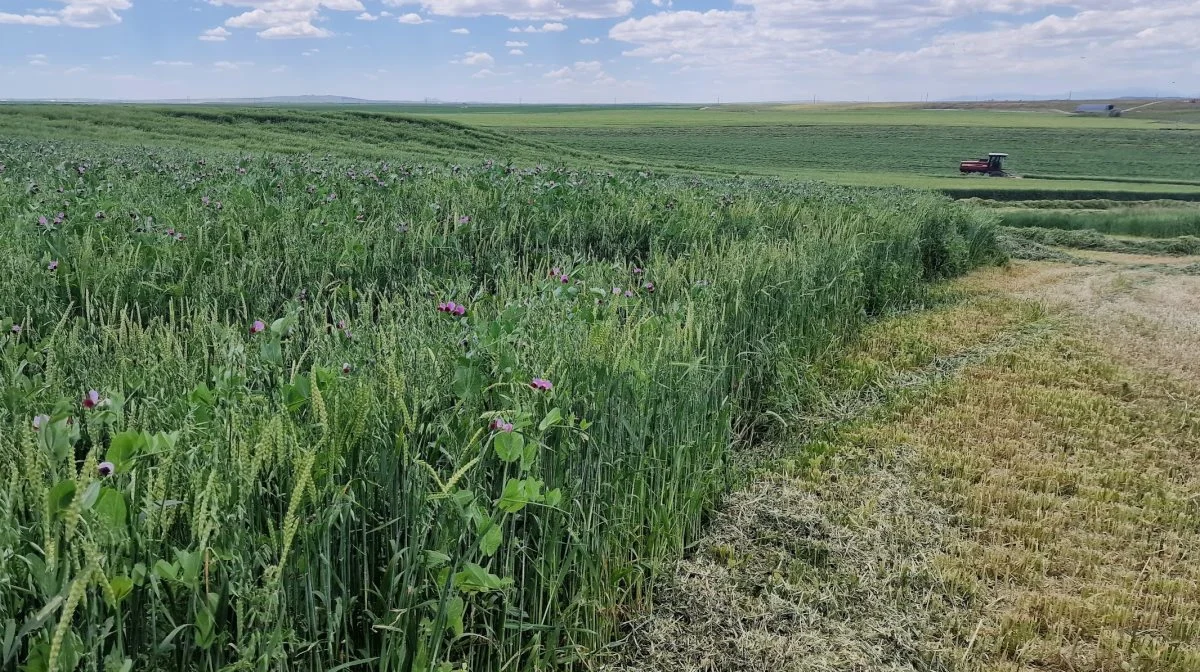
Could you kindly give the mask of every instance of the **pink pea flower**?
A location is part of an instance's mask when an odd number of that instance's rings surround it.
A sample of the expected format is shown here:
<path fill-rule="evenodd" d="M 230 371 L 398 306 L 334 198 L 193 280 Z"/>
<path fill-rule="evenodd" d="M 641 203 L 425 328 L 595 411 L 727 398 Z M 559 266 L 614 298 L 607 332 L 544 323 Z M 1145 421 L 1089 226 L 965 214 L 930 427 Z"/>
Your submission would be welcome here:
<path fill-rule="evenodd" d="M 463 305 L 456 305 L 452 312 L 456 316 L 462 316 L 466 314 L 467 308 Z"/>
<path fill-rule="evenodd" d="M 650 293 L 654 293 L 656 288 L 652 282 L 648 282 L 643 285 L 643 289 Z"/>
<path fill-rule="evenodd" d="M 634 294 L 631 290 L 627 290 L 623 293 L 626 298 L 630 298 L 634 296 Z"/>
<path fill-rule="evenodd" d="M 530 387 L 535 390 L 544 391 L 549 391 L 553 389 L 553 384 L 548 380 L 540 378 L 534 378 L 530 383 Z"/>
<path fill-rule="evenodd" d="M 562 272 L 560 268 L 556 267 L 555 267 L 551 269 L 551 275 L 554 276 L 558 276 L 562 275 Z"/>
<path fill-rule="evenodd" d="M 468 215 L 463 215 L 458 218 L 458 223 L 461 225 L 465 225 L 471 223 L 471 219 Z"/>
<path fill-rule="evenodd" d="M 346 324 L 345 320 L 339 320 L 336 324 L 337 329 L 341 330 L 345 330 L 346 328 Z"/>
<path fill-rule="evenodd" d="M 260 333 L 264 331 L 266 327 L 265 323 L 260 320 L 255 320 L 250 328 L 251 335 Z"/>
<path fill-rule="evenodd" d="M 57 260 L 53 260 L 48 263 L 47 270 L 53 272 L 57 270 L 59 263 Z"/>
<path fill-rule="evenodd" d="M 210 203 L 210 197 L 206 195 L 201 197 L 201 201 L 203 206 L 207 207 Z"/>
<path fill-rule="evenodd" d="M 100 463 L 97 467 L 98 474 L 102 477 L 107 477 L 111 475 L 115 472 L 115 465 L 111 462 L 106 461 Z"/>
<path fill-rule="evenodd" d="M 505 422 L 502 418 L 498 417 L 492 421 L 490 428 L 491 430 L 496 431 L 510 433 L 514 430 L 514 424 Z"/>
<path fill-rule="evenodd" d="M 342 368 L 342 374 L 346 375 L 350 374 L 352 370 L 352 367 L 350 363 L 343 363 Z"/>
<path fill-rule="evenodd" d="M 620 295 L 622 290 L 618 287 L 613 287 L 612 290 L 612 294 L 614 295 Z"/>
<path fill-rule="evenodd" d="M 37 431 L 47 424 L 50 420 L 49 416 L 43 414 L 35 417 L 32 422 L 32 425 L 35 431 Z"/>
<path fill-rule="evenodd" d="M 49 226 L 49 222 L 45 216 L 39 216 L 38 220 L 38 224 L 43 227 Z"/>
<path fill-rule="evenodd" d="M 562 274 L 559 279 L 562 284 L 568 284 L 569 282 L 569 276 L 565 274 Z"/>
<path fill-rule="evenodd" d="M 10 330 L 15 336 L 21 334 L 23 329 L 21 325 L 17 324 L 13 324 Z"/>
<path fill-rule="evenodd" d="M 644 273 L 644 269 L 635 266 L 632 270 L 633 274 L 638 275 L 640 275 Z"/>
<path fill-rule="evenodd" d="M 82 401 L 82 406 L 86 409 L 95 409 L 102 401 L 98 391 L 94 390 L 90 390 Z"/>

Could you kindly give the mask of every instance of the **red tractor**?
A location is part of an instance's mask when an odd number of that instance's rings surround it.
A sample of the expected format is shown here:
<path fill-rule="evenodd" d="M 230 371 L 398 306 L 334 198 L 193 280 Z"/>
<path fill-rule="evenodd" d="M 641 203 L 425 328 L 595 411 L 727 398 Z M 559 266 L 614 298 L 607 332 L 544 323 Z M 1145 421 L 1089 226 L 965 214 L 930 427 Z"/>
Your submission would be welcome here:
<path fill-rule="evenodd" d="M 976 160 L 968 160 L 960 162 L 960 172 L 964 174 L 982 174 L 995 177 L 1002 177 L 1007 175 L 1003 168 L 1003 160 L 1007 158 L 1009 154 L 1001 153 L 990 153 L 987 157 Z"/>

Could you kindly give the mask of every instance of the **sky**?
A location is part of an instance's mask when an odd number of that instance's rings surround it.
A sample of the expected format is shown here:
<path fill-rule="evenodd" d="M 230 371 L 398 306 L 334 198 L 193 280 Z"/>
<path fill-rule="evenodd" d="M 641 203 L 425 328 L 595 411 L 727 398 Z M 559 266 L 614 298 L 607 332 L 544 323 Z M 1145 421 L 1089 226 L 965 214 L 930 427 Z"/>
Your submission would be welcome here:
<path fill-rule="evenodd" d="M 597 103 L 838 100 L 919 100 L 1005 93 L 1047 97 L 1082 90 L 1134 91 L 1200 97 L 1200 0 L 0 0 L 0 98 L 74 98 L 137 99 L 336 95 L 383 100 Z"/>

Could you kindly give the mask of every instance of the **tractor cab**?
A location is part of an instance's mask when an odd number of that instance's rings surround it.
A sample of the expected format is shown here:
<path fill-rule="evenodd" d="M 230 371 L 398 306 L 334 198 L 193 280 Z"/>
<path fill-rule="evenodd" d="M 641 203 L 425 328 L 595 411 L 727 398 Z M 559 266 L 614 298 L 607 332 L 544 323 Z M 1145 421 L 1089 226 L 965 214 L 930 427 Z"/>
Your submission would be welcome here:
<path fill-rule="evenodd" d="M 983 174 L 991 176 L 1003 176 L 1006 174 L 1003 167 L 1003 162 L 1009 155 L 1005 153 L 989 153 L 986 157 L 976 160 L 969 160 L 960 162 L 960 172 L 967 174 Z"/>

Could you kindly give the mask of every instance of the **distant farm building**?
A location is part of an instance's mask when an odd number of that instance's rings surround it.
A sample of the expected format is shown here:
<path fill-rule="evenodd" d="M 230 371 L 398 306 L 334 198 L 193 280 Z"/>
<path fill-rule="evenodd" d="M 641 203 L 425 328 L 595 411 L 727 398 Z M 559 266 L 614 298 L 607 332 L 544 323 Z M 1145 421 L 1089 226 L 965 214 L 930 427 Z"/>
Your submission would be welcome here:
<path fill-rule="evenodd" d="M 1075 110 L 1075 114 L 1084 115 L 1103 115 L 1113 117 L 1117 117 L 1121 116 L 1121 110 L 1117 109 L 1114 104 L 1081 104 Z"/>

